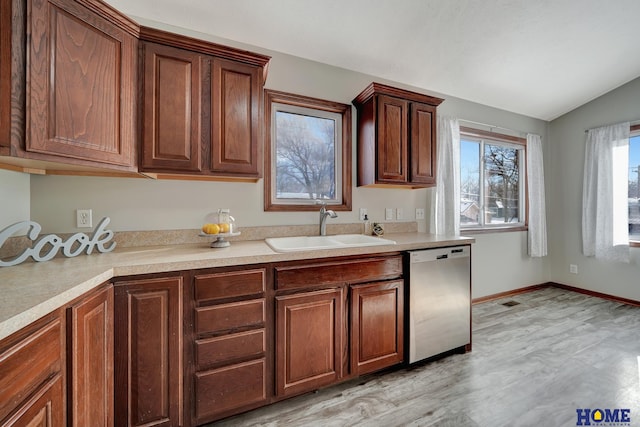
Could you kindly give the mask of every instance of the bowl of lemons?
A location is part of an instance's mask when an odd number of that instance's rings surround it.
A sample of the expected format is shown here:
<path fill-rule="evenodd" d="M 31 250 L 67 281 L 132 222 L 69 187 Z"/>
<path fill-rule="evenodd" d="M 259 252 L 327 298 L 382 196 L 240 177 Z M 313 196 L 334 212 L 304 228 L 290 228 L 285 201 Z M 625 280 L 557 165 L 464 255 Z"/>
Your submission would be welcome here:
<path fill-rule="evenodd" d="M 216 248 L 221 248 L 230 246 L 230 242 L 226 238 L 228 237 L 237 236 L 241 234 L 236 227 L 235 220 L 229 213 L 229 209 L 218 209 L 218 211 L 207 214 L 204 219 L 204 223 L 199 234 L 201 237 L 214 239 L 209 247 Z"/>

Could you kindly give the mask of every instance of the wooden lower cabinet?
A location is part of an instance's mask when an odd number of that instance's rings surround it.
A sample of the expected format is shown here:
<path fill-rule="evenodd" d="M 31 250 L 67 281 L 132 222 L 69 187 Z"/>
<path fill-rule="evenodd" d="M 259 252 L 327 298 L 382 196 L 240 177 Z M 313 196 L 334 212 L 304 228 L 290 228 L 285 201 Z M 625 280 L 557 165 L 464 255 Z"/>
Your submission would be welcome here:
<path fill-rule="evenodd" d="M 214 370 L 198 372 L 195 375 L 195 391 L 197 398 L 195 402 L 196 419 L 216 418 L 219 414 L 228 413 L 236 409 L 258 403 L 265 402 L 267 397 L 266 378 L 266 358 L 262 358 L 219 368 Z"/>
<path fill-rule="evenodd" d="M 55 427 L 64 425 L 64 402 L 62 397 L 63 393 L 63 379 L 61 375 L 57 374 L 40 389 L 14 413 L 14 415 L 0 424 L 3 427 L 15 426 L 16 427 L 26 426 L 31 427 Z"/>
<path fill-rule="evenodd" d="M 351 323 L 350 327 L 351 335 L 351 374 L 360 375 L 371 372 L 403 362 L 404 356 L 403 346 L 404 312 L 404 284 L 402 280 L 382 282 L 351 286 Z"/>
<path fill-rule="evenodd" d="M 64 391 L 64 322 L 57 311 L 23 329 L 0 343 L 0 426 L 61 426 L 66 424 L 66 409 Z"/>
<path fill-rule="evenodd" d="M 272 357 L 268 352 L 267 336 L 273 328 L 267 326 L 267 319 L 273 319 L 267 313 L 267 306 L 272 307 L 265 298 L 267 272 L 265 268 L 224 270 L 211 273 L 196 274 L 194 280 L 194 293 L 195 306 L 193 310 L 195 339 L 194 345 L 193 398 L 194 425 L 200 425 L 264 405 L 272 395 L 270 369 Z"/>
<path fill-rule="evenodd" d="M 337 381 L 343 376 L 342 361 L 344 347 L 343 288 L 336 288 L 276 297 L 275 305 L 276 313 L 276 364 L 275 371 L 277 396 L 288 396 L 310 391 Z"/>
<path fill-rule="evenodd" d="M 69 381 L 68 382 L 68 395 L 70 411 L 68 415 L 69 426 L 113 426 L 114 422 L 113 399 L 114 401 L 113 373 L 113 287 L 110 283 L 104 288 L 90 295 L 67 309 L 68 352 L 67 359 Z"/>
<path fill-rule="evenodd" d="M 183 406 L 183 278 L 179 276 L 154 279 L 143 279 L 115 283 L 115 364 L 115 424 L 130 426 L 180 426 L 184 424 Z"/>

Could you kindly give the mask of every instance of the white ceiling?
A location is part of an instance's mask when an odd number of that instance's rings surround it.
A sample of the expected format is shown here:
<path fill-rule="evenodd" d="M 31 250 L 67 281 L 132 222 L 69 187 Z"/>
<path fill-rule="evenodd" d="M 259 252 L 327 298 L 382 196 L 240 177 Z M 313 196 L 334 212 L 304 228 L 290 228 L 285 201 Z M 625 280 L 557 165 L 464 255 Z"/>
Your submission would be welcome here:
<path fill-rule="evenodd" d="M 635 78 L 640 76 L 640 0 L 302 0 L 106 0 L 112 5 L 125 13 L 377 76 L 544 120 L 551 120 Z"/>

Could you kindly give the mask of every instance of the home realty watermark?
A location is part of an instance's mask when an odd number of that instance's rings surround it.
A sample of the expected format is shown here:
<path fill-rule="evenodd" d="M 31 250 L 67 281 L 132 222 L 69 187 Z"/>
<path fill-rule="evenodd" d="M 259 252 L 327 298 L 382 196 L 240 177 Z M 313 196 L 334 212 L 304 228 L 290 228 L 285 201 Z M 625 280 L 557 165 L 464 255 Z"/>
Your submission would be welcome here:
<path fill-rule="evenodd" d="M 577 419 L 576 426 L 588 426 L 611 427 L 624 427 L 631 426 L 631 410 L 628 408 L 619 408 L 613 409 L 607 408 L 603 409 L 577 408 L 576 413 Z"/>

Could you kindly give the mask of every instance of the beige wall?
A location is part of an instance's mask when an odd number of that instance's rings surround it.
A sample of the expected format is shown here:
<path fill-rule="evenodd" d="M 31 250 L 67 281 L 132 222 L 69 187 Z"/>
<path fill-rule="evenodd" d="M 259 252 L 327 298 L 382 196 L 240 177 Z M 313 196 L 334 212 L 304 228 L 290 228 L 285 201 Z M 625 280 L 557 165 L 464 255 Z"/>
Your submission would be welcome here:
<path fill-rule="evenodd" d="M 30 219 L 30 175 L 0 169 L 0 230 L 17 222 L 28 220 Z"/>
<path fill-rule="evenodd" d="M 547 195 L 548 216 L 549 220 L 550 275 L 554 281 L 625 298 L 640 300 L 640 248 L 631 248 L 632 260 L 630 264 L 621 264 L 600 261 L 582 256 L 581 229 L 583 173 L 585 151 L 585 130 L 591 128 L 613 123 L 640 120 L 640 77 L 555 120 L 550 125 L 550 162 L 546 172 L 549 191 Z M 578 265 L 579 275 L 569 274 L 569 263 Z"/>
<path fill-rule="evenodd" d="M 314 224 L 318 221 L 316 213 L 268 213 L 263 211 L 263 183 L 233 183 L 166 181 L 85 177 L 31 176 L 31 218 L 42 224 L 45 232 L 74 232 L 75 208 L 90 208 L 94 210 L 94 222 L 105 216 L 111 217 L 111 229 L 116 231 L 131 230 L 176 229 L 198 228 L 207 212 L 220 207 L 230 208 L 240 227 L 245 226 L 294 224 Z M 307 60 L 194 33 L 147 22 L 149 24 L 195 36 L 272 55 L 266 87 L 350 104 L 353 98 L 372 81 L 384 82 L 411 89 L 411 87 L 371 76 Z M 501 233 L 501 234 L 477 236 L 478 242 L 474 247 L 473 274 L 475 297 L 546 282 L 548 278 L 544 260 L 532 260 L 526 256 L 526 233 Z M 358 208 L 366 207 L 372 220 L 383 221 L 385 207 L 403 208 L 405 220 L 414 220 L 415 207 L 427 209 L 427 220 L 419 222 L 419 230 L 429 230 L 431 202 L 433 191 L 429 189 L 412 190 L 353 188 L 353 212 L 340 212 L 335 222 L 358 222 Z M 547 122 L 530 118 L 436 93 L 428 93 L 445 98 L 445 102 L 439 107 L 439 114 L 499 125 L 521 131 L 538 133 L 546 140 Z M 0 227 L 7 219 L 0 213 Z M 354 175 L 352 179 L 355 186 L 355 154 L 354 150 Z"/>

